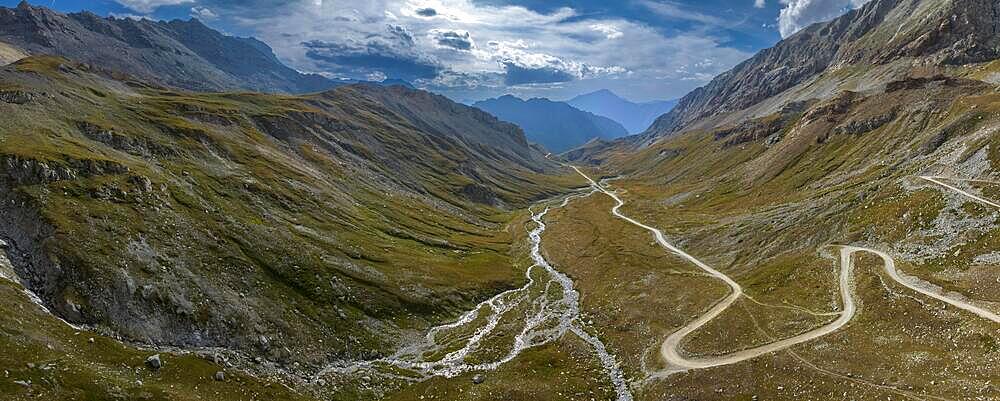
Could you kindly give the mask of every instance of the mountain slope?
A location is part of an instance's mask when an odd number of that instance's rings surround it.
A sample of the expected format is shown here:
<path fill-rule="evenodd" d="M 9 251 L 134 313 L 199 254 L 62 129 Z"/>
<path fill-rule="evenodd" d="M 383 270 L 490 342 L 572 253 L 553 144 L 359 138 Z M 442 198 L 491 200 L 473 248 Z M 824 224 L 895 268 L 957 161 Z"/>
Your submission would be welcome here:
<path fill-rule="evenodd" d="M 251 358 L 255 355 L 292 371 L 291 362 L 303 362 L 302 371 L 339 358 L 359 359 L 393 350 L 400 339 L 523 280 L 512 255 L 512 234 L 503 227 L 518 216 L 508 210 L 566 189 L 557 177 L 558 167 L 529 146 L 522 131 L 479 110 L 399 86 L 355 85 L 304 97 L 251 94 L 194 94 L 114 79 L 120 75 L 55 57 L 30 57 L 0 70 L 0 160 L 0 236 L 8 245 L 15 272 L 58 316 L 145 344 L 191 348 L 214 347 Z"/>
<path fill-rule="evenodd" d="M 614 120 L 619 123 L 631 134 L 637 134 L 646 130 L 660 116 L 668 112 L 677 104 L 677 100 L 647 102 L 643 103 L 635 103 L 622 98 L 607 89 L 578 96 L 566 102 L 575 108 Z"/>
<path fill-rule="evenodd" d="M 626 135 L 627 131 L 615 121 L 579 110 L 565 103 L 551 101 L 547 99 L 535 98 L 526 101 L 510 95 L 478 102 L 473 105 L 502 119 L 518 125 L 524 130 L 529 140 L 540 144 L 550 151 L 560 153 L 581 145 L 595 138 L 611 139 Z"/>
<path fill-rule="evenodd" d="M 765 51 L 689 95 L 644 136 L 610 143 L 596 141 L 564 156 L 593 165 L 595 177 L 616 177 L 603 185 L 623 200 L 583 200 L 552 221 L 548 249 L 555 264 L 563 267 L 582 294 L 592 294 L 583 307 L 599 326 L 616 332 L 608 338 L 608 348 L 623 359 L 624 370 L 648 381 L 636 399 L 840 399 L 873 400 L 886 398 L 955 399 L 992 395 L 995 373 L 981 369 L 996 357 L 997 315 L 1000 311 L 1000 272 L 996 268 L 1000 250 L 1000 98 L 996 89 L 1000 68 L 996 47 L 994 2 L 954 0 L 876 1 L 829 23 L 815 25 Z M 846 325 L 816 338 L 799 337 L 848 316 Z M 656 239 L 664 248 L 650 250 L 649 226 L 663 232 Z M 677 354 L 711 368 L 675 364 Z M 613 217 L 619 212 L 645 227 Z M 754 355 L 749 350 L 764 348 L 776 352 Z M 684 276 L 716 272 L 716 278 Z M 912 363 L 916 354 L 926 357 L 926 363 Z M 861 307 L 849 314 L 852 297 Z"/>
<path fill-rule="evenodd" d="M 1000 48 L 1000 39 L 995 35 L 997 8 L 995 2 L 984 0 L 875 0 L 830 22 L 814 24 L 756 55 L 682 98 L 675 109 L 658 119 L 640 139 L 644 143 L 683 130 L 700 119 L 740 111 L 801 85 L 813 84 L 814 90 L 804 97 L 829 97 L 836 93 L 838 86 L 852 86 L 860 90 L 902 78 L 911 70 L 911 62 L 922 65 L 957 65 L 986 61 L 995 58 Z M 782 104 L 774 104 L 766 111 L 758 113 L 758 117 L 776 111 Z M 860 71 L 851 67 L 867 66 L 868 70 Z"/>
<path fill-rule="evenodd" d="M 15 8 L 0 8 L 0 40 L 33 54 L 52 54 L 126 73 L 144 80 L 176 88 L 201 91 L 219 91 L 248 90 L 270 92 L 298 93 L 317 92 L 335 86 L 333 82 L 317 75 L 302 74 L 282 64 L 267 45 L 252 38 L 239 38 L 226 36 L 207 27 L 197 20 L 169 22 L 131 19 L 103 18 L 89 12 L 62 14 L 43 7 L 37 7 L 24 2 Z"/>
<path fill-rule="evenodd" d="M 0 42 L 0 66 L 8 64 L 18 60 L 27 56 L 25 52 L 17 48 L 6 43 Z"/>

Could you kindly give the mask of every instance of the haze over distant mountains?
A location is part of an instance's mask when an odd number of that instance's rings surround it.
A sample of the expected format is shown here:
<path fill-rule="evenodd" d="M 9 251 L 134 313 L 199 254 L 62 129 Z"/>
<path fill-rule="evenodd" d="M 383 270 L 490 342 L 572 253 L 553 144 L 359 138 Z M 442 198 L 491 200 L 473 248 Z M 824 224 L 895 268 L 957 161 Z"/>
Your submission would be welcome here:
<path fill-rule="evenodd" d="M 511 95 L 506 95 L 501 97 L 478 102 L 472 105 L 496 116 L 502 120 L 519 125 L 525 132 L 529 140 L 542 145 L 551 152 L 560 153 L 582 145 L 595 138 L 606 139 L 613 139 L 625 136 L 629 133 L 622 125 L 611 119 L 580 110 L 566 103 L 540 98 L 524 100 Z"/>
<path fill-rule="evenodd" d="M 565 102 L 578 109 L 611 119 L 619 123 L 631 134 L 637 134 L 646 130 L 657 118 L 673 109 L 679 100 L 656 101 L 640 103 L 636 103 L 623 98 L 609 90 L 605 89 L 578 96 Z"/>

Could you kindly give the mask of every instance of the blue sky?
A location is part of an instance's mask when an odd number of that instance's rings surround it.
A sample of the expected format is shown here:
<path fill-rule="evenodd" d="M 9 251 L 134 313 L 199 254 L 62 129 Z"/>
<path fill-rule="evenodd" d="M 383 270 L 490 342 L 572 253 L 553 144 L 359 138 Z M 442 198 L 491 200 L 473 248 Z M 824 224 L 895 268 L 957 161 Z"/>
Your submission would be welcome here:
<path fill-rule="evenodd" d="M 828 19 L 863 4 L 866 0 L 380 0 L 43 0 L 32 2 L 66 12 L 88 10 L 98 14 L 163 19 L 199 17 L 205 24 L 229 34 L 256 37 L 271 45 L 282 60 L 294 68 L 338 78 L 379 80 L 385 78 L 405 79 L 421 87 L 467 102 L 508 93 L 524 97 L 541 96 L 560 100 L 598 89 L 609 89 L 636 101 L 676 98 L 705 83 L 718 74 L 812 22 Z M 17 0 L 0 0 L 0 5 L 15 6 Z"/>

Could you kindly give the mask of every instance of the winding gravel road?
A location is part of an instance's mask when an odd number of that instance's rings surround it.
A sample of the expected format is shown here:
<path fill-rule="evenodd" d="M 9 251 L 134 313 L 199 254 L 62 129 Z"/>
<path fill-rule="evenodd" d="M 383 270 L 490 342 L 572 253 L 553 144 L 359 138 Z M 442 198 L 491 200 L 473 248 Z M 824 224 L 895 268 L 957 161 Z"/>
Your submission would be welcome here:
<path fill-rule="evenodd" d="M 660 355 L 668 367 L 662 371 L 651 374 L 652 377 L 660 377 L 687 370 L 708 368 L 733 364 L 778 351 L 828 335 L 842 328 L 852 320 L 857 310 L 853 289 L 854 269 L 853 255 L 860 252 L 871 253 L 881 258 L 886 272 L 893 280 L 910 289 L 1000 324 L 1000 316 L 993 312 L 945 294 L 900 274 L 891 256 L 884 252 L 868 248 L 853 246 L 840 246 L 840 270 L 838 282 L 842 298 L 843 310 L 836 314 L 838 318 L 827 324 L 797 335 L 760 346 L 723 355 L 702 357 L 689 357 L 682 354 L 680 347 L 683 339 L 716 318 L 745 294 L 741 286 L 731 278 L 668 242 L 660 230 L 642 223 L 621 213 L 624 202 L 616 193 L 608 190 L 588 176 L 575 166 L 571 166 L 577 173 L 585 178 L 594 188 L 615 200 L 616 204 L 611 210 L 613 215 L 652 233 L 657 243 L 669 251 L 694 264 L 712 276 L 724 282 L 731 288 L 731 292 L 702 315 L 668 336 L 660 346 Z M 1000 208 L 1000 205 L 939 181 L 936 177 L 920 177 L 988 205 Z"/>
<path fill-rule="evenodd" d="M 934 183 L 981 203 L 1000 209 L 1000 204 L 994 202 L 975 195 L 951 185 L 941 181 L 943 179 L 950 179 L 946 177 L 922 176 L 918 177 L 922 179 Z M 980 180 L 963 180 L 961 181 L 980 182 L 985 182 Z"/>

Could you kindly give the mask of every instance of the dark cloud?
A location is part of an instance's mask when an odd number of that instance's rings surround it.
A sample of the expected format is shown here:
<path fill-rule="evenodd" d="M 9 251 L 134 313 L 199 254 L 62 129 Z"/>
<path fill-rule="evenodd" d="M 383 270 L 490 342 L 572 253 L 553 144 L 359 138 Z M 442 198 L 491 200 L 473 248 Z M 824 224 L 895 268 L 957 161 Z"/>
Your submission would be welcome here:
<path fill-rule="evenodd" d="M 406 46 L 414 46 L 415 44 L 413 37 L 404 27 L 396 25 L 388 25 L 387 27 L 388 39 L 397 41 L 400 44 Z"/>
<path fill-rule="evenodd" d="M 416 13 L 421 16 L 428 17 L 432 17 L 438 15 L 437 11 L 433 8 L 422 8 L 416 10 Z"/>
<path fill-rule="evenodd" d="M 521 66 L 512 62 L 502 62 L 506 72 L 504 82 L 508 85 L 536 84 L 569 82 L 576 79 L 575 75 L 564 70 L 552 67 L 544 67 L 536 68 Z"/>
<path fill-rule="evenodd" d="M 388 77 L 408 80 L 431 79 L 437 76 L 444 68 L 438 61 L 417 51 L 413 37 L 404 27 L 389 25 L 383 33 L 369 34 L 362 41 L 353 40 L 342 43 L 318 40 L 307 41 L 302 43 L 306 50 L 306 57 L 318 62 L 325 70 L 355 76 L 362 76 L 377 72 L 384 74 Z"/>
<path fill-rule="evenodd" d="M 458 50 L 467 51 L 472 49 L 473 45 L 471 36 L 468 32 L 464 32 L 444 30 L 433 30 L 431 34 L 435 42 L 440 46 L 446 47 Z"/>

